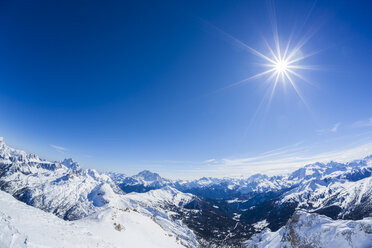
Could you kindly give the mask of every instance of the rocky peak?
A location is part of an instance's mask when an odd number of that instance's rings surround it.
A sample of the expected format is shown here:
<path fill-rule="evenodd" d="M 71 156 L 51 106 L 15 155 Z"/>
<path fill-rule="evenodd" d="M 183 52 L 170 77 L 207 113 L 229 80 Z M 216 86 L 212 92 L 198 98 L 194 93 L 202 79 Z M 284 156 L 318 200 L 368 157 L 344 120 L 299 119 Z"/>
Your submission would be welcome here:
<path fill-rule="evenodd" d="M 80 167 L 78 163 L 72 160 L 74 159 L 71 158 L 67 158 L 63 160 L 61 164 L 67 167 L 68 168 L 73 169 L 71 170 L 76 170 L 80 169 Z"/>
<path fill-rule="evenodd" d="M 145 181 L 157 181 L 162 180 L 162 179 L 159 174 L 152 172 L 148 170 L 145 170 L 140 172 L 134 177 L 139 178 L 140 178 L 144 180 Z"/>

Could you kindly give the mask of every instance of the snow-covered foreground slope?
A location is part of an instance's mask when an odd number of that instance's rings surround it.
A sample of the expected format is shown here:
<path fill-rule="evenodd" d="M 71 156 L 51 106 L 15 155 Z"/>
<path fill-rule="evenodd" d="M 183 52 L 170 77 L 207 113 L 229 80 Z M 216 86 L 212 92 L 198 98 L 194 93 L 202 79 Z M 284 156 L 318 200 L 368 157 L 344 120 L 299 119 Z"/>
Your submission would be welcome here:
<path fill-rule="evenodd" d="M 14 248 L 23 247 L 37 248 L 46 247 L 72 247 L 105 247 L 109 248 L 120 247 L 157 247 L 161 248 L 170 247 L 184 247 L 179 239 L 170 232 L 166 231 L 150 217 L 144 215 L 135 211 L 124 209 L 107 208 L 99 212 L 85 218 L 75 221 L 65 221 L 52 214 L 48 213 L 27 205 L 15 199 L 10 195 L 0 190 L 0 247 L 10 247 Z"/>
<path fill-rule="evenodd" d="M 366 218 L 362 220 L 355 221 L 337 220 L 333 220 L 325 216 L 313 213 L 309 213 L 302 211 L 297 211 L 287 223 L 287 224 L 276 232 L 271 232 L 267 229 L 262 233 L 254 235 L 250 240 L 246 242 L 246 248 L 295 248 L 300 247 L 323 248 L 345 248 L 349 247 L 356 248 L 368 248 L 372 247 L 372 218 Z"/>
<path fill-rule="evenodd" d="M 78 223 L 82 220 L 90 220 L 89 226 L 96 227 L 97 232 L 105 232 L 107 226 L 113 225 L 112 223 L 108 224 L 106 220 L 120 218 L 127 217 L 124 221 L 131 223 L 138 223 L 138 227 L 132 229 L 125 233 L 140 232 L 142 236 L 151 231 L 157 237 L 160 232 L 148 230 L 146 225 L 141 225 L 141 221 L 149 221 L 164 232 L 176 238 L 187 247 L 199 247 L 193 232 L 180 221 L 173 220 L 173 212 L 169 209 L 178 209 L 192 200 L 194 196 L 179 191 L 170 187 L 166 187 L 141 194 L 137 193 L 125 194 L 108 175 L 90 169 L 86 170 L 80 168 L 78 164 L 69 159 L 62 162 L 52 162 L 41 159 L 34 155 L 8 147 L 2 139 L 0 139 L 0 189 L 7 192 L 27 204 L 53 214 L 59 217 L 58 221 L 69 220 Z M 109 228 L 109 234 L 115 229 Z M 93 218 L 98 219 L 95 223 Z M 37 223 L 37 217 L 34 222 Z"/>

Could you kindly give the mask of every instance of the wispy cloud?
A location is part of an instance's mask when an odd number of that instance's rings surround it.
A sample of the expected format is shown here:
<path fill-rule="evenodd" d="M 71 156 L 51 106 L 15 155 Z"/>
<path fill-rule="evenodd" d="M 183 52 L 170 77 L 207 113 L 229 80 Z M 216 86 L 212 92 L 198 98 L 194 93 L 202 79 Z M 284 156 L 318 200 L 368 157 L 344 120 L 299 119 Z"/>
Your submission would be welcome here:
<path fill-rule="evenodd" d="M 56 145 L 50 144 L 50 148 L 51 147 L 59 152 L 62 152 L 63 153 L 67 151 L 68 150 L 64 147 Z"/>
<path fill-rule="evenodd" d="M 352 124 L 352 127 L 356 128 L 367 127 L 372 127 L 372 117 L 366 120 L 363 120 L 357 121 Z"/>
<path fill-rule="evenodd" d="M 213 158 L 211 159 L 210 159 L 203 161 L 203 163 L 208 164 L 210 164 L 218 162 L 218 160 Z"/>
<path fill-rule="evenodd" d="M 316 141 L 308 142 L 302 141 L 294 144 L 281 147 L 257 154 L 251 154 L 234 157 L 213 157 L 197 161 L 174 161 L 170 160 L 164 161 L 146 161 L 147 168 L 158 172 L 163 176 L 175 179 L 193 179 L 205 176 L 216 177 L 247 177 L 254 174 L 259 173 L 270 175 L 287 174 L 307 164 L 318 162 L 327 162 L 331 161 L 342 162 L 348 162 L 357 159 L 361 159 L 372 154 L 372 131 L 355 134 L 346 134 L 342 136 L 334 135 L 328 139 L 322 138 Z M 331 127 L 337 130 L 341 124 Z M 330 127 L 328 132 L 332 132 Z"/>
<path fill-rule="evenodd" d="M 341 162 L 348 162 L 356 159 L 360 159 L 372 154 L 372 147 L 371 136 L 364 141 L 346 142 L 348 144 L 340 147 L 336 146 L 332 148 L 326 149 L 328 146 L 326 141 L 321 141 L 318 143 L 307 144 L 301 142 L 252 156 L 245 156 L 234 158 L 222 158 L 218 159 L 214 158 L 198 162 L 194 162 L 192 166 L 185 166 L 191 164 L 184 164 L 186 165 L 173 170 L 169 165 L 164 169 L 158 168 L 160 173 L 173 178 L 192 179 L 204 176 L 221 177 L 247 177 L 254 174 L 259 173 L 270 175 L 276 175 L 289 173 L 307 164 L 318 162 L 328 162 L 332 161 Z M 335 139 L 336 144 L 338 139 Z"/>
<path fill-rule="evenodd" d="M 255 156 L 240 158 L 225 158 L 217 160 L 215 159 L 206 166 L 202 166 L 197 170 L 199 174 L 207 174 L 220 177 L 227 176 L 237 177 L 244 176 L 248 176 L 257 173 L 262 173 L 270 175 L 281 174 L 290 172 L 309 163 L 334 161 L 341 162 L 346 162 L 362 158 L 371 154 L 372 154 L 372 142 L 354 147 L 346 147 L 342 149 L 325 152 L 314 155 L 309 147 L 305 147 L 295 146 L 291 148 L 259 155 Z M 195 169 L 189 171 L 195 173 Z"/>
<path fill-rule="evenodd" d="M 341 122 L 337 122 L 339 123 L 335 123 L 331 128 L 325 129 L 321 129 L 315 131 L 319 134 L 330 133 L 336 133 L 341 125 Z"/>
<path fill-rule="evenodd" d="M 330 131 L 334 133 L 338 131 L 338 129 L 341 124 L 340 122 L 338 123 L 337 123 L 332 127 Z"/>

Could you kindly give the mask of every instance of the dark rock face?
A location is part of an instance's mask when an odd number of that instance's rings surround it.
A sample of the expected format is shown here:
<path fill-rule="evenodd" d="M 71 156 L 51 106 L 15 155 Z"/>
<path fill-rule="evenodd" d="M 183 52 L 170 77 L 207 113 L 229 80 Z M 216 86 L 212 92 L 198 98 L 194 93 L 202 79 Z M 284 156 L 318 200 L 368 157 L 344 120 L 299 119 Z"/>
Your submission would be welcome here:
<path fill-rule="evenodd" d="M 337 219 L 342 210 L 339 206 L 330 206 L 314 211 L 319 214 L 325 215 L 333 219 Z"/>

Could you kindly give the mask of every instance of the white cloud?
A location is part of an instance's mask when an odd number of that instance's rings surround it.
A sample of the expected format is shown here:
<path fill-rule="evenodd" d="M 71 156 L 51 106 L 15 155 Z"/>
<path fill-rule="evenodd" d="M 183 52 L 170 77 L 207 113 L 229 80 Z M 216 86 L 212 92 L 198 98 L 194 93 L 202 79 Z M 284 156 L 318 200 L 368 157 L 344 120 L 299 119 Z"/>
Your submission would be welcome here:
<path fill-rule="evenodd" d="M 327 162 L 331 161 L 342 162 L 348 162 L 357 159 L 361 159 L 372 154 L 372 131 L 368 132 L 338 136 L 333 135 L 330 139 L 321 139 L 310 143 L 303 141 L 290 145 L 271 150 L 255 155 L 243 155 L 236 157 L 229 157 L 211 158 L 198 161 L 167 161 L 167 164 L 162 161 L 146 161 L 145 166 L 152 164 L 152 170 L 156 171 L 165 177 L 176 179 L 193 179 L 205 176 L 210 177 L 247 177 L 254 174 L 260 173 L 270 175 L 276 175 L 289 173 L 308 164 L 319 162 Z M 340 124 L 336 125 L 332 127 L 338 129 Z"/>
<path fill-rule="evenodd" d="M 348 162 L 356 159 L 360 159 L 372 154 L 372 142 L 360 145 L 356 144 L 337 149 L 327 151 L 321 153 L 317 153 L 312 149 L 316 147 L 316 144 L 306 146 L 301 143 L 277 149 L 255 156 L 236 158 L 231 158 L 211 159 L 207 165 L 205 160 L 196 167 L 187 168 L 187 166 L 174 172 L 180 176 L 173 174 L 172 177 L 177 178 L 188 179 L 197 178 L 202 176 L 223 177 L 247 177 L 254 174 L 259 173 L 270 175 L 275 175 L 289 173 L 307 164 L 318 162 L 328 162 L 332 161 L 341 162 Z"/>
<path fill-rule="evenodd" d="M 341 124 L 340 122 L 338 123 L 337 123 L 332 127 L 330 131 L 334 133 L 338 131 L 338 129 Z"/>
<path fill-rule="evenodd" d="M 337 122 L 339 123 L 334 124 L 332 128 L 328 129 L 320 129 L 315 131 L 320 134 L 328 133 L 333 132 L 331 133 L 336 133 L 338 130 L 341 124 L 341 122 Z"/>
<path fill-rule="evenodd" d="M 352 127 L 356 128 L 367 127 L 372 127 L 372 117 L 367 120 L 363 120 L 355 122 L 352 125 Z"/>
<path fill-rule="evenodd" d="M 213 158 L 211 159 L 210 159 L 203 161 L 203 163 L 208 164 L 212 164 L 218 162 L 218 160 Z"/>
<path fill-rule="evenodd" d="M 56 145 L 50 144 L 50 148 L 51 147 L 60 152 L 65 152 L 67 149 L 64 147 Z"/>

